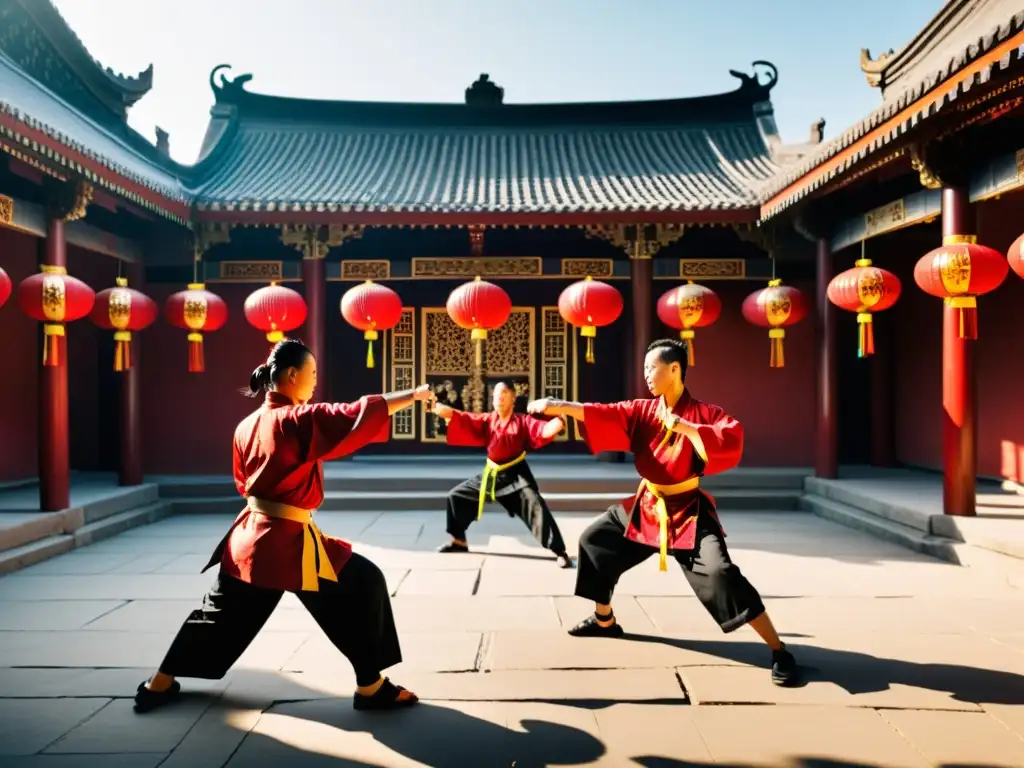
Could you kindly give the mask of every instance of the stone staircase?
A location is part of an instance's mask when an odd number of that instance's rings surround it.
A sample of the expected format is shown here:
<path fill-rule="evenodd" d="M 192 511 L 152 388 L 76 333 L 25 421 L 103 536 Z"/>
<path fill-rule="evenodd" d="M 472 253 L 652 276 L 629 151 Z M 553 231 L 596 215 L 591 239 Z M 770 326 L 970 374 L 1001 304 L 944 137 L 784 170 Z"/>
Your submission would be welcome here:
<path fill-rule="evenodd" d="M 39 512 L 38 487 L 34 482 L 0 493 L 0 574 L 13 572 L 71 550 L 97 542 L 127 530 L 156 521 L 173 513 L 173 504 L 160 498 L 158 485 L 152 483 L 121 489 L 111 480 L 94 476 L 72 479 L 71 508 L 54 512 Z"/>
<path fill-rule="evenodd" d="M 1004 575 L 1024 584 L 1024 498 L 999 492 L 998 485 L 980 482 L 977 493 L 978 517 L 958 518 L 937 513 L 941 508 L 941 478 L 920 473 L 895 473 L 875 473 L 878 478 L 890 477 L 904 482 L 897 493 L 884 493 L 884 480 L 845 479 L 833 480 L 808 476 L 804 480 L 804 492 L 799 501 L 799 508 L 847 527 L 860 530 L 909 549 L 948 562 Z"/>

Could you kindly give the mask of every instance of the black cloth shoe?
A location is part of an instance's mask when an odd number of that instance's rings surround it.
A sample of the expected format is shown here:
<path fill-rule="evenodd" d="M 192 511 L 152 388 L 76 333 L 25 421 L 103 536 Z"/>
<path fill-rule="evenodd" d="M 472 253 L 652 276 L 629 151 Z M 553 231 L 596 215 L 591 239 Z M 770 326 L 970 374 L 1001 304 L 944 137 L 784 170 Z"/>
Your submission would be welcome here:
<path fill-rule="evenodd" d="M 791 686 L 797 682 L 799 674 L 799 668 L 793 656 L 784 645 L 781 649 L 773 652 L 771 672 L 773 684 L 780 686 Z"/>
<path fill-rule="evenodd" d="M 180 683 L 175 680 L 167 690 L 160 692 L 152 691 L 147 687 L 148 681 L 145 681 L 138 686 L 135 698 L 134 710 L 138 713 L 146 713 L 172 702 L 179 696 L 181 689 Z"/>
<path fill-rule="evenodd" d="M 403 687 L 395 685 L 387 677 L 376 693 L 371 696 L 355 693 L 353 700 L 354 709 L 362 711 L 379 711 L 399 709 L 409 707 L 418 703 L 418 697 Z M 407 697 L 400 699 L 399 695 L 403 692 L 409 693 Z"/>
<path fill-rule="evenodd" d="M 568 631 L 570 635 L 578 637 L 604 637 L 617 638 L 623 636 L 623 629 L 616 620 L 611 625 L 603 626 L 599 624 L 596 615 L 592 614 Z"/>
<path fill-rule="evenodd" d="M 556 562 L 559 567 L 565 569 L 570 569 L 574 567 L 574 564 L 570 556 L 566 553 L 561 553 L 556 555 Z"/>
<path fill-rule="evenodd" d="M 467 545 L 461 544 L 452 541 L 437 548 L 437 552 L 442 553 L 466 553 L 469 551 Z"/>

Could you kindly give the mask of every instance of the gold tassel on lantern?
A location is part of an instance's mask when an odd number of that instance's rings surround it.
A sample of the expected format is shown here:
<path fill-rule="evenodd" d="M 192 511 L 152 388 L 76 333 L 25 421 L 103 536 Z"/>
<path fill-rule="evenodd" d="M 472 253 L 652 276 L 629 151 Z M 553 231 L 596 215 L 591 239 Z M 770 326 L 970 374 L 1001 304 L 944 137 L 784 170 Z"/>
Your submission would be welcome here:
<path fill-rule="evenodd" d="M 773 328 L 769 330 L 769 335 L 771 348 L 770 353 L 770 368 L 781 368 L 785 366 L 783 341 L 785 336 L 785 330 L 782 328 Z"/>
<path fill-rule="evenodd" d="M 482 366 L 482 343 L 487 337 L 487 329 L 475 328 L 471 332 L 471 340 L 476 341 L 475 358 L 475 362 L 476 366 Z"/>
<path fill-rule="evenodd" d="M 695 349 L 694 345 L 695 339 L 695 331 L 691 329 L 688 329 L 680 331 L 680 338 L 687 343 L 688 359 L 688 367 L 693 367 L 695 364 Z"/>
<path fill-rule="evenodd" d="M 118 331 L 114 332 L 115 348 L 114 368 L 115 372 L 123 372 L 131 369 L 131 333 L 128 331 Z"/>
<path fill-rule="evenodd" d="M 596 326 L 583 326 L 581 329 L 581 335 L 588 340 L 587 341 L 585 356 L 586 363 L 593 364 L 595 361 L 593 341 L 596 336 Z"/>
<path fill-rule="evenodd" d="M 65 336 L 65 329 L 63 325 L 49 324 L 43 324 L 44 338 L 42 364 L 45 367 L 60 367 L 59 344 L 59 339 Z"/>
<path fill-rule="evenodd" d="M 857 320 L 859 328 L 858 357 L 861 358 L 874 354 L 873 318 L 871 313 L 863 312 L 857 314 Z"/>
<path fill-rule="evenodd" d="M 375 330 L 368 330 L 364 332 L 364 340 L 367 340 L 368 344 L 366 363 L 366 367 L 370 369 L 374 368 L 375 364 L 373 350 L 373 341 L 378 340 L 378 332 Z"/>
<path fill-rule="evenodd" d="M 201 333 L 195 332 L 188 334 L 189 350 L 188 372 L 193 373 L 201 373 L 205 371 L 205 365 L 203 345 L 203 337 Z"/>

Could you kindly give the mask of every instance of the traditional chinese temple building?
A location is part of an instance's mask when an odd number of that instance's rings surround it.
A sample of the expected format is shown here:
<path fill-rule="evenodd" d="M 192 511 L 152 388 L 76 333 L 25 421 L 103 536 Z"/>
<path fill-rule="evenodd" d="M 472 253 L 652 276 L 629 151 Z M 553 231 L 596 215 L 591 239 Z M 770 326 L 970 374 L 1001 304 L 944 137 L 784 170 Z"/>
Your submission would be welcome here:
<path fill-rule="evenodd" d="M 126 110 L 151 89 L 152 69 L 127 78 L 98 64 L 48 1 L 0 0 L 0 264 L 16 286 L 42 268 L 61 268 L 99 292 L 123 278 L 160 304 L 194 282 L 226 301 L 229 321 L 204 339 L 205 372 L 188 372 L 186 332 L 161 320 L 132 338 L 132 368 L 115 372 L 113 334 L 85 320 L 67 324 L 59 366 L 40 364 L 43 333 L 12 297 L 0 311 L 9 374 L 1 384 L 6 404 L 0 452 L 0 482 L 39 476 L 43 510 L 66 508 L 69 470 L 117 470 L 124 484 L 140 483 L 145 474 L 226 474 L 226 436 L 253 404 L 237 393 L 267 352 L 267 340 L 242 315 L 247 294 L 273 281 L 302 292 L 309 312 L 300 334 L 321 358 L 321 398 L 339 400 L 428 381 L 456 408 L 479 409 L 497 379 L 513 380 L 520 395 L 613 400 L 645 393 L 637 367 L 650 340 L 677 332 L 660 324 L 655 308 L 659 295 L 690 280 L 712 289 L 723 303 L 719 320 L 696 331 L 695 362 L 687 381 L 697 395 L 719 402 L 746 424 L 745 466 L 810 467 L 826 478 L 842 463 L 937 468 L 958 481 L 949 512 L 970 513 L 965 489 L 976 474 L 1019 480 L 1024 468 L 1024 415 L 1014 396 L 1013 328 L 1024 318 L 1024 289 L 1013 272 L 996 291 L 979 298 L 979 340 L 943 339 L 943 303 L 914 285 L 914 263 L 950 235 L 970 236 L 1005 253 L 1022 230 L 1020 104 L 1024 97 L 1024 16 L 1010 0 L 953 0 L 904 48 L 860 61 L 881 105 L 861 122 L 826 142 L 821 120 L 803 143 L 783 143 L 774 123 L 771 93 L 779 73 L 760 61 L 727 93 L 664 101 L 555 104 L 507 104 L 502 88 L 482 74 L 459 103 L 427 104 L 304 100 L 258 93 L 259 74 L 232 77 L 220 66 L 209 77 L 215 100 L 200 157 L 189 167 L 170 160 L 164 131 L 153 145 L 126 125 Z M 858 358 L 857 316 L 826 301 L 828 281 L 864 256 L 898 276 L 903 289 L 894 307 L 875 318 L 876 354 Z M 444 309 L 450 291 L 478 275 L 502 286 L 513 301 L 510 319 L 488 337 L 485 365 L 476 367 L 469 333 L 455 326 Z M 785 367 L 769 368 L 769 333 L 743 319 L 742 300 L 775 276 L 806 294 L 811 316 L 785 333 Z M 618 321 L 597 331 L 594 363 L 584 362 L 580 335 L 557 312 L 560 291 L 588 275 L 620 290 L 625 308 Z M 337 309 L 344 291 L 369 278 L 397 291 L 405 306 L 398 326 L 380 336 L 374 368 L 366 368 L 363 334 L 343 321 Z M 394 418 L 388 452 L 427 453 L 447 450 L 435 418 L 418 409 Z M 584 452 L 576 432 L 569 429 L 551 451 Z"/>

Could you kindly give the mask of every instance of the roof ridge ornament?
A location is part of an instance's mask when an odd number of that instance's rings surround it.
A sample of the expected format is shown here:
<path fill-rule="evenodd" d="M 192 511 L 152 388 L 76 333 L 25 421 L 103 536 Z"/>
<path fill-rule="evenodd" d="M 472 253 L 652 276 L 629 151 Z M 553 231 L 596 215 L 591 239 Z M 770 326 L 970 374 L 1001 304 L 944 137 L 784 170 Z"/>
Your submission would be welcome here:
<path fill-rule="evenodd" d="M 465 91 L 465 101 L 466 105 L 495 106 L 503 104 L 504 89 L 496 85 L 489 77 L 488 73 L 481 73 L 478 79 L 469 87 Z"/>
<path fill-rule="evenodd" d="M 752 88 L 757 88 L 769 91 L 778 83 L 778 70 L 776 66 L 770 62 L 763 60 L 758 60 L 753 62 L 751 66 L 754 68 L 754 74 L 750 75 L 734 70 L 729 70 L 729 74 L 741 80 L 741 89 Z M 759 77 L 758 67 L 763 67 L 767 68 L 768 81 L 762 84 Z"/>
<path fill-rule="evenodd" d="M 862 48 L 860 54 L 860 67 L 865 76 L 870 87 L 880 87 L 884 76 L 884 72 L 894 57 L 894 51 L 891 49 L 879 55 L 878 59 L 872 59 L 869 48 Z"/>
<path fill-rule="evenodd" d="M 212 69 L 209 76 L 209 84 L 219 102 L 222 96 L 229 100 L 236 98 L 245 93 L 244 87 L 254 76 L 249 73 L 243 74 L 230 80 L 222 73 L 220 75 L 220 82 L 219 87 L 214 77 L 222 70 L 231 70 L 231 64 L 219 64 Z"/>

